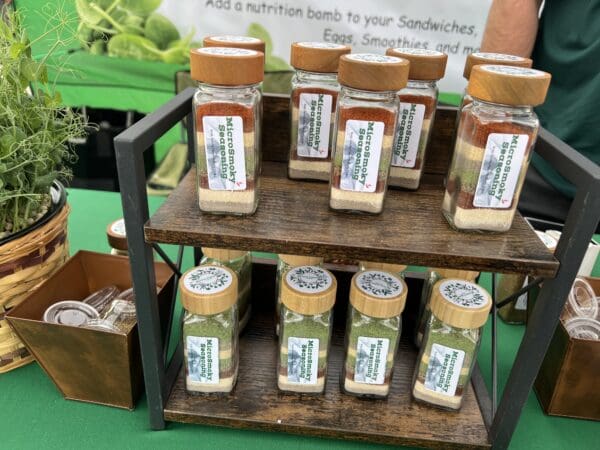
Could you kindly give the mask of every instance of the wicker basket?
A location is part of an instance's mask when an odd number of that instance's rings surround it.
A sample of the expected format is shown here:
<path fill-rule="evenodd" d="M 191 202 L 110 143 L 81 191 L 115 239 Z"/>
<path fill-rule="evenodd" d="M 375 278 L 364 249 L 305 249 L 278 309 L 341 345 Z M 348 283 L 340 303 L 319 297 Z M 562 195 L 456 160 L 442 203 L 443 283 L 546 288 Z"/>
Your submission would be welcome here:
<path fill-rule="evenodd" d="M 66 203 L 57 214 L 45 224 L 18 238 L 0 246 L 0 374 L 32 362 L 33 358 L 10 327 L 4 317 L 7 311 L 18 304 L 34 289 L 53 274 L 68 258 L 67 221 L 70 208 Z"/>

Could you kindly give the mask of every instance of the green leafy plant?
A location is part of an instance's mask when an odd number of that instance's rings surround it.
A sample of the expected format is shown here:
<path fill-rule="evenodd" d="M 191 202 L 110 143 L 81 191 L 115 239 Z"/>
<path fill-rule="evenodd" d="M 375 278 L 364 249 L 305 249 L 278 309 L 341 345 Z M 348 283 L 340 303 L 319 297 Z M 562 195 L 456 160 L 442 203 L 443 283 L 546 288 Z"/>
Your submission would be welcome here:
<path fill-rule="evenodd" d="M 154 11 L 161 5 L 161 0 L 76 0 L 75 4 L 80 20 L 78 28 L 78 36 L 84 48 L 93 54 L 107 54 L 114 57 L 122 57 L 140 60 L 159 61 L 175 64 L 185 64 L 189 62 L 189 54 L 193 32 L 183 38 L 173 23 L 167 18 Z"/>
<path fill-rule="evenodd" d="M 31 47 L 35 42 L 68 28 L 68 18 L 59 10 L 54 12 L 54 21 L 45 32 L 34 41 L 29 40 L 21 24 L 18 13 L 8 12 L 0 23 L 0 238 L 28 227 L 45 214 L 50 205 L 50 187 L 57 178 L 67 182 L 72 175 L 67 165 L 75 160 L 75 156 L 68 141 L 84 138 L 85 134 L 85 121 L 79 114 L 61 105 L 61 98 L 49 82 L 46 61 L 49 55 L 67 43 L 58 39 L 44 58 L 38 61 L 32 57 Z"/>

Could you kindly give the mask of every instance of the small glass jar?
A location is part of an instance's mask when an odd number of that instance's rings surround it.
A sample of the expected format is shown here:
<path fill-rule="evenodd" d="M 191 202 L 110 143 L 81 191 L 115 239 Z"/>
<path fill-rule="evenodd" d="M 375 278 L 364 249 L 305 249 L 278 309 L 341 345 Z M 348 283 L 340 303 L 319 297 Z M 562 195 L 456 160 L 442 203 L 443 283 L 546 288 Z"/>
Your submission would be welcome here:
<path fill-rule="evenodd" d="M 185 387 L 189 393 L 228 393 L 232 391 L 237 379 L 239 359 L 238 350 L 238 312 L 237 308 L 238 288 L 238 279 L 234 271 L 224 266 L 207 265 L 192 268 L 183 275 L 179 283 L 182 304 L 184 308 L 182 331 L 184 351 L 184 363 L 186 374 Z"/>
<path fill-rule="evenodd" d="M 278 362 L 278 388 L 282 391 L 317 394 L 324 392 L 333 313 L 332 309 L 335 302 L 337 283 L 333 275 L 327 270 L 314 266 L 301 266 L 292 269 L 287 272 L 282 283 L 281 292 L 282 304 L 281 308 Z"/>
<path fill-rule="evenodd" d="M 292 268 L 302 266 L 317 266 L 321 267 L 323 263 L 323 258 L 307 256 L 295 255 L 279 254 L 278 258 L 276 278 L 276 288 L 275 327 L 276 334 L 279 335 L 279 320 L 281 312 L 281 291 L 282 281 L 286 273 Z"/>
<path fill-rule="evenodd" d="M 528 300 L 537 290 L 533 287 L 531 290 L 522 294 L 518 298 L 499 308 L 498 309 L 498 314 L 505 323 L 514 324 L 523 324 L 527 322 Z M 505 274 L 499 273 L 493 275 L 496 276 L 494 297 L 496 302 L 500 302 L 519 291 L 529 283 L 529 277 L 522 274 Z M 554 238 L 540 231 L 535 231 L 538 236 L 550 251 L 554 252 L 557 242 Z"/>
<path fill-rule="evenodd" d="M 487 292 L 478 285 L 462 280 L 449 279 L 438 281 L 434 287 L 431 304 L 431 312 L 423 342 L 417 361 L 413 381 L 413 396 L 416 400 L 447 409 L 454 410 L 460 409 L 464 394 L 468 386 L 473 366 L 476 360 L 481 336 L 481 329 L 487 320 L 492 303 L 491 298 Z"/>
<path fill-rule="evenodd" d="M 407 267 L 406 265 L 386 263 L 375 262 L 365 261 L 359 261 L 358 269 L 359 271 L 374 270 L 378 270 L 391 273 L 403 279 L 404 279 L 404 272 Z"/>
<path fill-rule="evenodd" d="M 402 323 L 401 314 L 404 309 L 407 293 L 406 285 L 403 279 L 391 273 L 377 270 L 368 270 L 354 274 L 350 290 L 350 304 L 348 313 L 345 340 L 345 361 L 341 377 L 341 387 L 344 392 L 353 395 L 371 397 L 386 397 L 389 393 L 398 345 L 401 334 Z"/>
<path fill-rule="evenodd" d="M 405 87 L 407 83 L 409 62 L 403 59 L 389 56 L 370 54 L 352 54 L 340 56 L 338 79 L 342 87 L 338 99 L 336 111 L 336 125 L 333 142 L 332 168 L 330 182 L 330 207 L 335 210 L 377 214 L 382 212 L 387 187 L 399 101 L 396 92 Z"/>
<path fill-rule="evenodd" d="M 409 189 L 415 189 L 419 187 L 425 161 L 425 154 L 433 126 L 438 98 L 437 81 L 444 77 L 448 56 L 444 53 L 432 50 L 407 48 L 395 48 L 387 50 L 386 54 L 407 59 L 410 63 L 409 79 L 407 87 L 398 92 L 400 104 L 395 136 L 389 179 L 389 185 Z"/>
<path fill-rule="evenodd" d="M 452 159 L 448 173 L 442 211 L 451 226 L 459 231 L 485 231 L 506 232 L 511 227 L 539 127 L 539 122 L 532 106 L 543 104 L 550 81 L 550 75 L 544 72 L 525 68 L 491 65 L 473 66 L 468 90 L 475 100 L 463 109 Z"/>
<path fill-rule="evenodd" d="M 200 82 L 193 100 L 197 178 L 199 206 L 202 211 L 212 213 L 242 215 L 253 214 L 258 206 L 260 145 L 259 132 L 261 125 L 261 95 L 258 87 L 263 78 L 264 54 L 252 50 L 221 47 L 209 47 L 191 50 L 191 78 Z"/>
<path fill-rule="evenodd" d="M 430 303 L 434 286 L 439 280 L 453 278 L 473 282 L 478 278 L 479 272 L 454 269 L 429 268 L 424 283 L 420 299 L 416 322 L 414 343 L 417 347 L 421 346 L 426 327 L 430 317 Z"/>
<path fill-rule="evenodd" d="M 235 272 L 238 278 L 238 293 L 237 304 L 239 320 L 239 330 L 241 333 L 249 321 L 251 314 L 251 292 L 252 270 L 252 259 L 251 252 L 234 250 L 211 248 L 202 247 L 203 256 L 201 260 L 201 265 L 211 265 L 224 266 L 229 268 Z"/>
<path fill-rule="evenodd" d="M 296 70 L 292 80 L 292 89 L 290 105 L 290 148 L 288 174 L 291 179 L 302 179 L 329 180 L 331 169 L 331 155 L 337 98 L 340 88 L 337 79 L 339 57 L 352 51 L 349 46 L 330 43 L 312 42 L 298 42 L 291 45 L 291 64 Z"/>
<path fill-rule="evenodd" d="M 476 65 L 487 64 L 529 68 L 533 67 L 531 58 L 526 58 L 514 55 L 486 52 L 475 52 L 468 55 L 466 59 L 463 73 L 463 77 L 468 81 L 469 81 L 472 68 Z M 458 110 L 457 121 L 464 106 L 472 103 L 473 99 L 465 87 L 465 90 Z"/>
<path fill-rule="evenodd" d="M 106 231 L 108 242 L 111 249 L 111 255 L 129 256 L 128 249 L 125 225 L 124 219 L 121 218 L 117 220 L 108 224 Z"/>

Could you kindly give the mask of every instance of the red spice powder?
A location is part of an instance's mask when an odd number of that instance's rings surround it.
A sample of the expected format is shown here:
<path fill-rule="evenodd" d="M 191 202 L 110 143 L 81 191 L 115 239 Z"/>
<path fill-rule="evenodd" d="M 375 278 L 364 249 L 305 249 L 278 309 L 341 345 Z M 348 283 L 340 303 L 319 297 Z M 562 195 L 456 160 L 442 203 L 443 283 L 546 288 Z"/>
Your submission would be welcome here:
<path fill-rule="evenodd" d="M 338 124 L 337 126 L 339 130 L 345 130 L 347 121 L 351 120 L 376 121 L 384 123 L 384 135 L 393 136 L 396 124 L 396 113 L 384 108 L 358 106 L 356 107 L 345 107 L 340 109 L 338 119 Z"/>
<path fill-rule="evenodd" d="M 196 130 L 199 132 L 203 132 L 203 116 L 241 116 L 243 123 L 243 132 L 254 132 L 254 120 L 255 118 L 253 108 L 250 106 L 232 102 L 210 102 L 196 107 Z"/>
<path fill-rule="evenodd" d="M 424 119 L 431 119 L 437 104 L 437 99 L 430 96 L 420 95 L 406 94 L 398 95 L 400 102 L 404 103 L 423 104 L 425 107 L 424 115 Z"/>
<path fill-rule="evenodd" d="M 299 108 L 300 94 L 315 94 L 332 95 L 332 111 L 335 112 L 337 105 L 337 98 L 339 93 L 338 91 L 325 89 L 323 88 L 311 87 L 309 88 L 298 88 L 293 90 L 291 94 L 291 99 L 294 107 Z"/>
<path fill-rule="evenodd" d="M 510 122 L 483 121 L 478 117 L 471 113 L 467 113 L 467 111 L 463 111 L 460 121 L 458 132 L 458 138 L 480 148 L 485 148 L 489 134 L 493 133 L 512 134 L 521 134 L 529 136 L 529 142 L 526 154 L 530 152 L 532 148 L 532 143 L 538 133 L 530 128 L 532 127 Z"/>

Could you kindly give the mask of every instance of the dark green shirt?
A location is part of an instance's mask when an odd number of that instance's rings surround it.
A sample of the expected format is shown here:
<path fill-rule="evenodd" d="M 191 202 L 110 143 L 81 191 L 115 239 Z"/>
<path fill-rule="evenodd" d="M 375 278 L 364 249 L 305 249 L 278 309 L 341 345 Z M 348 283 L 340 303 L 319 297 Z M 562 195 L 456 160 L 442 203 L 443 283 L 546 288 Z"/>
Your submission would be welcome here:
<path fill-rule="evenodd" d="M 552 80 L 545 104 L 535 108 L 543 126 L 562 140 L 597 164 L 600 164 L 600 0 L 546 0 L 532 57 L 535 68 L 552 73 Z M 574 196 L 574 188 L 547 163 L 540 157 L 534 154 L 532 163 L 548 182 L 564 194 L 570 197 Z"/>

